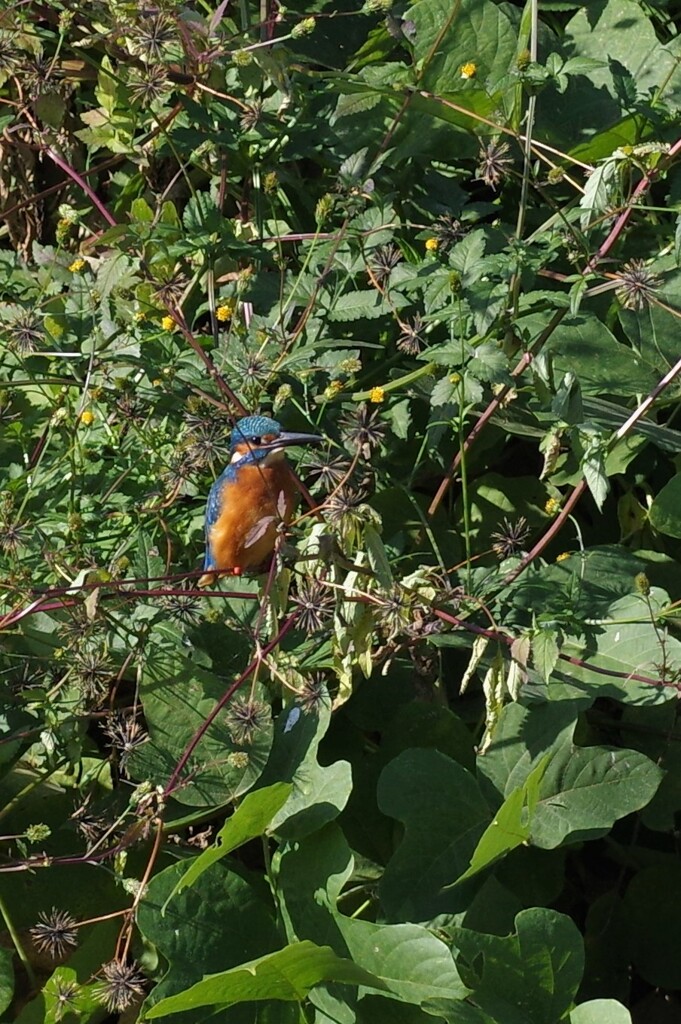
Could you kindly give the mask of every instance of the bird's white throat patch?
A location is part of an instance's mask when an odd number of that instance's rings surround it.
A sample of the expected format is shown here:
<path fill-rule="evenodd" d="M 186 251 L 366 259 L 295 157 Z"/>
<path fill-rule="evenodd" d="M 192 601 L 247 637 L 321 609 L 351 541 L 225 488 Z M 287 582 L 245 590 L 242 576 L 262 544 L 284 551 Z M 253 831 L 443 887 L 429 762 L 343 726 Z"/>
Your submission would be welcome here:
<path fill-rule="evenodd" d="M 284 448 L 274 448 L 265 455 L 261 462 L 262 465 L 266 466 L 270 466 L 280 461 L 284 458 L 285 452 Z M 232 455 L 230 461 L 232 465 L 239 463 L 248 453 L 235 450 Z"/>

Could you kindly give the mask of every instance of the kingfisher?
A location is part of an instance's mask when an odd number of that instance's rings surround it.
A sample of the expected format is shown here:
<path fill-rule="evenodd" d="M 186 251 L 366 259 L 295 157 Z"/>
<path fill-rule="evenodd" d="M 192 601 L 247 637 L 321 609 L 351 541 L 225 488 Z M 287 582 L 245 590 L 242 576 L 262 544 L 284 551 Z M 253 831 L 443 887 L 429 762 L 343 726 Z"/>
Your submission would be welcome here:
<path fill-rule="evenodd" d="M 209 587 L 223 574 L 241 575 L 244 570 L 260 566 L 273 553 L 279 525 L 290 523 L 296 500 L 296 486 L 285 456 L 288 447 L 323 443 L 323 438 L 317 435 L 284 431 L 277 421 L 266 416 L 254 415 L 239 420 L 233 428 L 230 447 L 230 463 L 212 486 L 207 503 L 205 525 L 206 551 L 203 574 L 197 583 L 201 587 Z"/>

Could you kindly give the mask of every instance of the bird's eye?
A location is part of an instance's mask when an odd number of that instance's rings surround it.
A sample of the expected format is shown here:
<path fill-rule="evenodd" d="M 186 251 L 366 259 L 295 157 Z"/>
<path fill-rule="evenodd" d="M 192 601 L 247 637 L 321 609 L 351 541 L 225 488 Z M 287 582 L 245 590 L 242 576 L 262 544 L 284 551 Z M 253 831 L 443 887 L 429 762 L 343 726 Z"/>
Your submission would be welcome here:
<path fill-rule="evenodd" d="M 251 444 L 257 446 L 261 445 L 262 441 L 261 437 L 259 436 L 251 436 L 250 441 Z"/>

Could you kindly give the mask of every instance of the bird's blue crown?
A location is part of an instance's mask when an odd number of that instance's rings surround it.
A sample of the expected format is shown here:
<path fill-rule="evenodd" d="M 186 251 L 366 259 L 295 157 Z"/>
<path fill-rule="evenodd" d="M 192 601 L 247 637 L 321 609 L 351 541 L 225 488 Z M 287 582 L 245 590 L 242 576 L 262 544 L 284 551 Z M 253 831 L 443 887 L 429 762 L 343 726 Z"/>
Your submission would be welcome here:
<path fill-rule="evenodd" d="M 264 436 L 271 436 L 278 437 L 281 432 L 281 425 L 275 420 L 266 416 L 254 415 L 239 420 L 233 428 L 231 438 L 231 450 L 233 451 L 239 444 L 248 443 L 255 445 L 259 444 L 259 440 Z"/>

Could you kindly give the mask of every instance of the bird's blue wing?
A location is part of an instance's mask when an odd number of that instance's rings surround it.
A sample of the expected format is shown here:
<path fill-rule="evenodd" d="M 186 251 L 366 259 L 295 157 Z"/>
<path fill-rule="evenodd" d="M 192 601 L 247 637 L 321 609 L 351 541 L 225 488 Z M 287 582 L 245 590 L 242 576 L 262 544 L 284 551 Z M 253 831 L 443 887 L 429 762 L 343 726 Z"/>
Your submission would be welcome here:
<path fill-rule="evenodd" d="M 223 486 L 228 479 L 232 479 L 230 471 L 233 467 L 228 467 L 213 484 L 209 493 L 206 509 L 205 520 L 205 534 L 206 548 L 204 564 L 204 571 L 215 569 L 213 554 L 210 543 L 210 532 L 212 528 L 218 520 L 222 510 L 221 494 Z"/>

